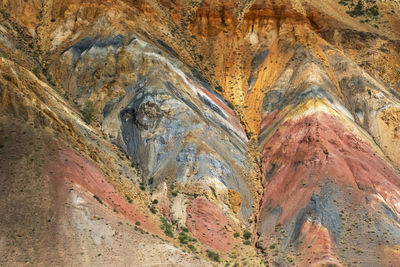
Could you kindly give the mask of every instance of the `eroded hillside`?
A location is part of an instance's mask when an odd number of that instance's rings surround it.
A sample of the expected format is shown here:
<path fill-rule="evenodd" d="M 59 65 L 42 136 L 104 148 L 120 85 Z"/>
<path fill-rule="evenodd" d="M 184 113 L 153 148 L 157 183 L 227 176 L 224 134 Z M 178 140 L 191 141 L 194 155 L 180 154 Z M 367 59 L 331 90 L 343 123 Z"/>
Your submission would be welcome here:
<path fill-rule="evenodd" d="M 0 88 L 1 101 L 0 112 L 1 198 L 0 250 L 4 256 L 0 262 L 6 266 L 67 266 L 145 266 L 152 265 L 183 266 L 330 266 L 393 266 L 400 261 L 400 136 L 400 5 L 399 1 L 369 0 L 284 1 L 140 0 L 106 0 L 10 1 L 2 0 L 0 26 Z"/>

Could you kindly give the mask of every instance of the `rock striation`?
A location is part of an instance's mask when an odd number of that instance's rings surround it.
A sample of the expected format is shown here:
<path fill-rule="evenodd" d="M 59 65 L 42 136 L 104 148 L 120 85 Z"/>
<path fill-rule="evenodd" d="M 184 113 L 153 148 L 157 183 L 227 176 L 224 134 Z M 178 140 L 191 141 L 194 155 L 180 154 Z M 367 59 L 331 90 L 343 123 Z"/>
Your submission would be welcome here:
<path fill-rule="evenodd" d="M 208 0 L 89 0 L 40 0 L 16 1 L 1 0 L 0 5 L 0 190 L 0 236 L 1 266 L 146 266 L 150 265 L 181 266 L 395 266 L 400 260 L 400 16 L 399 1 L 339 0 L 250 0 L 230 1 Z"/>

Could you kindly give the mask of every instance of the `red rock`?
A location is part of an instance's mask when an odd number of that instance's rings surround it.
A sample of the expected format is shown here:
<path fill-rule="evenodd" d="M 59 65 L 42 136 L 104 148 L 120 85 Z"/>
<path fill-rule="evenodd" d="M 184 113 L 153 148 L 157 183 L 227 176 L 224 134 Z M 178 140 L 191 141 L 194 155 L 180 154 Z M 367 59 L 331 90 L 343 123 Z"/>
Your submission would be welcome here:
<path fill-rule="evenodd" d="M 277 131 L 266 141 L 263 151 L 263 177 L 264 193 L 262 197 L 257 229 L 261 236 L 260 241 L 265 242 L 279 233 L 273 232 L 277 225 L 281 225 L 283 231 L 293 231 L 287 226 L 294 222 L 299 229 L 294 231 L 289 241 L 296 244 L 296 250 L 302 254 L 296 257 L 296 262 L 303 266 L 330 264 L 339 264 L 337 253 L 338 248 L 343 250 L 344 246 L 337 242 L 346 235 L 345 229 L 334 228 L 342 226 L 351 221 L 357 222 L 357 226 L 351 226 L 350 231 L 355 231 L 359 234 L 372 230 L 381 231 L 373 223 L 365 222 L 361 224 L 356 211 L 370 212 L 374 214 L 381 213 L 387 205 L 398 217 L 400 213 L 400 177 L 391 166 L 376 154 L 370 145 L 345 128 L 340 121 L 324 113 L 311 115 L 297 120 L 293 119 L 282 123 Z M 318 195 L 326 195 L 320 191 L 327 183 L 334 184 L 333 192 L 340 191 L 340 199 L 332 196 L 333 202 L 328 212 L 334 210 L 346 210 L 342 218 L 337 214 L 321 215 L 313 222 L 315 214 L 323 214 L 325 206 L 318 205 L 318 211 L 308 209 L 312 196 L 314 204 Z M 371 241 L 368 245 L 363 243 L 363 250 L 355 256 L 356 250 L 351 254 L 346 254 L 345 261 L 365 258 L 367 251 L 375 254 L 380 242 Z M 345 239 L 349 242 L 353 242 L 352 246 L 359 248 L 358 243 L 363 237 L 355 239 L 350 235 Z M 331 220 L 330 229 L 324 223 L 323 219 Z M 331 231 L 337 231 L 337 239 L 333 240 Z M 311 212 L 310 216 L 306 214 L 301 215 L 304 210 Z M 340 259 L 343 260 L 343 254 L 352 252 L 342 252 Z M 392 262 L 393 258 L 384 257 Z M 393 251 L 392 247 L 385 251 Z"/>
<path fill-rule="evenodd" d="M 199 239 L 199 241 L 215 249 L 226 252 L 232 249 L 234 241 L 232 232 L 226 232 L 225 227 L 228 223 L 227 219 L 224 215 L 222 211 L 218 206 L 204 198 L 195 198 L 187 207 L 187 214 L 186 225 L 193 236 Z"/>
<path fill-rule="evenodd" d="M 358 187 L 368 188 L 375 190 L 382 196 L 390 207 L 398 214 L 400 213 L 400 178 L 388 164 L 375 154 L 371 147 L 342 126 L 340 122 L 325 114 L 307 116 L 301 119 L 284 122 L 269 140 L 265 143 L 263 151 L 263 178 L 271 169 L 271 163 L 278 166 L 268 181 L 264 181 L 264 189 L 263 202 L 265 203 L 267 199 L 282 206 L 283 211 L 280 222 L 296 214 L 299 209 L 306 205 L 312 194 L 319 192 L 319 186 L 324 179 L 329 178 L 345 187 L 352 187 L 360 197 L 362 193 Z"/>
<path fill-rule="evenodd" d="M 139 221 L 141 223 L 141 227 L 158 234 L 161 231 L 153 225 L 145 216 L 145 215 L 136 209 L 133 204 L 128 203 L 126 199 L 120 196 L 119 194 L 103 175 L 92 163 L 75 152 L 73 149 L 68 148 L 60 151 L 58 160 L 52 161 L 47 168 L 47 177 L 51 180 L 55 181 L 61 179 L 65 181 L 71 182 L 80 186 L 82 190 L 87 190 L 88 193 L 96 196 L 113 209 L 115 209 L 130 221 L 135 222 Z"/>

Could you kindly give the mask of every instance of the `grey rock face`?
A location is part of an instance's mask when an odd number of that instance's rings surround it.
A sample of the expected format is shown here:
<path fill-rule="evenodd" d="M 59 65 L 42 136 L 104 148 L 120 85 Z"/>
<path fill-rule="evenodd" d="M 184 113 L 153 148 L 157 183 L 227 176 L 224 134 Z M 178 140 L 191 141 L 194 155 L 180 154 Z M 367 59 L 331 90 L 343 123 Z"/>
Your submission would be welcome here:
<path fill-rule="evenodd" d="M 246 178 L 249 169 L 253 168 L 247 155 L 247 138 L 237 119 L 223 101 L 216 96 L 209 86 L 204 86 L 204 80 L 200 79 L 181 63 L 155 46 L 144 42 L 138 38 L 134 38 L 125 45 L 121 36 L 111 38 L 87 40 L 65 51 L 62 60 L 69 68 L 67 72 L 71 73 L 68 82 L 76 93 L 78 103 L 83 103 L 100 92 L 109 96 L 105 98 L 106 103 L 94 103 L 101 109 L 103 116 L 99 119 L 102 125 L 102 129 L 132 160 L 140 168 L 147 179 L 153 177 L 154 182 L 153 187 L 165 182 L 172 184 L 179 183 L 189 191 L 211 192 L 217 200 L 223 195 L 227 195 L 228 189 L 232 189 L 240 193 L 242 200 L 240 215 L 246 219 L 251 215 L 253 202 Z M 116 97 L 112 94 L 119 88 L 123 89 Z"/>

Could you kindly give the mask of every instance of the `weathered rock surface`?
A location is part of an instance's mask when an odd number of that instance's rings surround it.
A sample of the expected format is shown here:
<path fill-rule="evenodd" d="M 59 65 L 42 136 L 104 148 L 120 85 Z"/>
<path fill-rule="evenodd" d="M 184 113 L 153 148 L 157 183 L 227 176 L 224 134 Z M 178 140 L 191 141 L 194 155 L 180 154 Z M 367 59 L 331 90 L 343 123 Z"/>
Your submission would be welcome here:
<path fill-rule="evenodd" d="M 395 266 L 400 260 L 400 86 L 400 5 L 398 1 L 312 0 L 249 1 L 179 0 L 170 1 L 158 0 L 59 0 L 1 0 L 0 5 L 0 215 L 0 265 L 11 266 L 160 266 L 208 266 L 214 265 L 257 266 Z"/>

